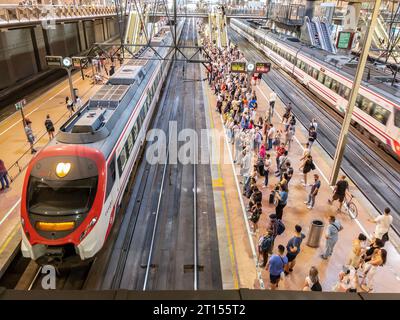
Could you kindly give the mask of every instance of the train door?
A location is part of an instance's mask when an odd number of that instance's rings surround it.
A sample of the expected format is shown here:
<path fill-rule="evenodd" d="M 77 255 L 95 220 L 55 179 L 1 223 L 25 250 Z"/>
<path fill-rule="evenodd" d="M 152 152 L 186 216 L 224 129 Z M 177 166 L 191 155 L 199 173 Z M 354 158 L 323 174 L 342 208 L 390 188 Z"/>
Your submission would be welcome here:
<path fill-rule="evenodd" d="M 394 150 L 398 157 L 400 158 L 400 109 L 395 108 L 394 106 L 393 118 L 393 122 L 389 120 L 387 127 L 389 130 L 388 134 L 394 139 Z"/>
<path fill-rule="evenodd" d="M 115 205 L 116 197 L 118 193 L 118 183 L 116 183 L 118 179 L 116 172 L 116 165 L 115 156 L 114 154 L 111 160 L 108 164 L 107 171 L 107 176 L 106 193 L 105 197 L 106 197 L 104 208 L 105 208 L 105 214 L 107 217 L 110 216 L 110 224 L 112 224 L 114 219 L 115 210 L 114 209 Z"/>

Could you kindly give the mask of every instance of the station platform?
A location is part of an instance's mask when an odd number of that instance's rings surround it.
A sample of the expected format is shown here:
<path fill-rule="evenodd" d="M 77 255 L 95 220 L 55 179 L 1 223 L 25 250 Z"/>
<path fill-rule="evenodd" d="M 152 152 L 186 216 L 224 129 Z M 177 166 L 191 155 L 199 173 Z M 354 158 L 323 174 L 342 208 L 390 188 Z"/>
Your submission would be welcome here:
<path fill-rule="evenodd" d="M 29 144 L 27 140 L 22 122 L 21 112 L 17 111 L 12 114 L 0 122 L 0 157 L 4 162 L 10 176 L 13 180 L 10 185 L 10 188 L 0 192 L 0 276 L 3 268 L 8 262 L 11 255 L 16 252 L 16 249 L 20 241 L 19 226 L 19 213 L 22 188 L 26 166 L 34 155 L 31 154 Z M 31 101 L 27 100 L 27 104 L 23 109 L 25 117 L 32 121 L 32 128 L 35 138 L 35 148 L 38 152 L 50 141 L 44 125 L 47 113 L 49 114 L 54 124 L 56 134 L 62 124 L 68 119 L 69 115 L 66 105 L 66 97 L 70 95 L 70 90 L 67 78 L 58 82 L 47 90 L 42 94 Z M 78 89 L 78 95 L 81 99 L 82 105 L 97 91 L 101 84 L 95 84 L 92 78 L 92 68 L 84 70 L 85 76 L 85 81 L 81 77 L 81 72 L 74 73 L 72 77 L 74 87 Z M 104 81 L 107 76 L 103 69 L 102 74 Z M 75 111 L 80 107 L 75 106 Z"/>
<path fill-rule="evenodd" d="M 309 182 L 313 180 L 312 173 L 318 173 L 322 184 L 316 199 L 316 204 L 311 211 L 305 203 L 310 187 L 304 187 L 301 183 L 303 175 L 299 170 L 301 156 L 308 138 L 308 130 L 297 121 L 296 134 L 289 153 L 289 158 L 295 171 L 290 183 L 288 203 L 284 210 L 283 218 L 286 228 L 285 232 L 276 238 L 274 251 L 280 243 L 285 246 L 294 233 L 294 227 L 297 223 L 303 227 L 303 233 L 307 236 L 312 220 L 322 220 L 326 226 L 330 215 L 336 216 L 344 228 L 339 234 L 339 239 L 334 249 L 333 255 L 327 260 L 323 260 L 320 256 L 325 250 L 325 240 L 323 235 L 319 248 L 315 249 L 307 246 L 307 238 L 303 240 L 301 251 L 296 260 L 294 271 L 281 281 L 278 290 L 302 290 L 311 265 L 317 267 L 321 284 L 324 291 L 331 291 L 338 280 L 338 276 L 350 254 L 353 241 L 361 232 L 370 237 L 376 226 L 367 220 L 379 214 L 352 182 L 348 180 L 359 213 L 357 219 L 353 220 L 345 213 L 336 211 L 338 203 L 329 206 L 327 199 L 333 194 L 328 181 L 333 161 L 317 142 L 312 146 L 312 154 L 316 169 L 309 174 Z M 224 289 L 239 288 L 269 289 L 269 272 L 257 266 L 257 246 L 259 237 L 265 233 L 269 214 L 275 213 L 275 207 L 268 203 L 269 194 L 279 180 L 271 173 L 268 188 L 262 188 L 263 177 L 259 177 L 257 185 L 263 194 L 262 206 L 263 210 L 259 223 L 259 232 L 255 235 L 251 235 L 245 207 L 249 200 L 242 195 L 242 186 L 239 182 L 244 179 L 239 175 L 240 167 L 231 162 L 218 165 L 214 171 L 214 198 L 217 192 L 223 196 L 223 204 L 217 218 L 218 233 L 221 263 L 223 273 Z M 387 264 L 378 268 L 374 280 L 373 292 L 400 292 L 400 257 L 398 249 L 398 239 L 391 235 L 391 242 L 386 243 L 385 248 L 388 253 Z M 211 91 L 208 84 L 204 83 L 208 103 L 210 128 L 215 128 L 224 138 L 225 147 L 229 146 L 228 156 L 230 160 L 234 152 L 232 144 L 228 144 L 221 114 L 215 111 L 216 97 Z M 271 90 L 263 80 L 256 88 L 257 100 L 258 104 L 257 117 L 264 117 L 267 111 L 268 99 Z M 280 119 L 284 112 L 284 105 L 278 97 L 272 122 L 277 129 L 285 129 Z M 276 169 L 275 152 L 271 151 L 271 156 L 273 171 Z"/>

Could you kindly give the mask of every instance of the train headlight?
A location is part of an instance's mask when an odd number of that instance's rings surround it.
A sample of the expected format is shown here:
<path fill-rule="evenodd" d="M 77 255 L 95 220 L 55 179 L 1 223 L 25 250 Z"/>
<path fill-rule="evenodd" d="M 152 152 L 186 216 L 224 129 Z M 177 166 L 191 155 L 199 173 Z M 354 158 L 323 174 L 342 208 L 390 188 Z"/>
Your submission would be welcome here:
<path fill-rule="evenodd" d="M 36 223 L 36 228 L 43 231 L 66 231 L 74 229 L 75 225 L 75 222 L 71 221 L 72 222 L 57 222 L 59 223 L 42 222 L 41 221 Z"/>
<path fill-rule="evenodd" d="M 65 163 L 61 162 L 57 164 L 56 169 L 56 175 L 60 178 L 62 178 L 66 176 L 69 172 L 71 168 L 71 163 Z"/>

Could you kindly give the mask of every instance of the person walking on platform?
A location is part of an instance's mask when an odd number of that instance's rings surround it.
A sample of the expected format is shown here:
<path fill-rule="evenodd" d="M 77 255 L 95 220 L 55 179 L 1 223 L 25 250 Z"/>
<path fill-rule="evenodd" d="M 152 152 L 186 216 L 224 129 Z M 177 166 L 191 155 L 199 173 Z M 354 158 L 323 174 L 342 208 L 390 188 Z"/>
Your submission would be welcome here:
<path fill-rule="evenodd" d="M 300 161 L 304 161 L 306 159 L 308 155 L 311 155 L 311 151 L 308 141 L 305 145 L 305 148 L 303 149 L 302 158 L 301 156 Z"/>
<path fill-rule="evenodd" d="M 32 146 L 34 146 L 35 136 L 34 138 L 33 132 L 31 128 L 31 121 L 28 125 L 27 123 L 24 129 L 27 137 L 27 139 L 30 145 L 31 153 L 32 154 L 36 153 L 38 151 Z"/>
<path fill-rule="evenodd" d="M 311 210 L 314 207 L 315 203 L 315 199 L 319 191 L 321 184 L 321 182 L 318 174 L 314 174 L 314 182 L 308 195 L 308 200 L 304 202 L 307 206 L 307 208 Z"/>
<path fill-rule="evenodd" d="M 339 181 L 337 182 L 333 192 L 332 199 L 328 199 L 329 204 L 333 205 L 333 201 L 338 200 L 339 202 L 339 207 L 336 211 L 341 212 L 342 207 L 344 199 L 345 199 L 346 192 L 349 190 L 349 185 L 347 181 L 346 180 L 346 176 L 343 175 Z"/>
<path fill-rule="evenodd" d="M 283 114 L 281 123 L 285 123 L 284 124 L 288 123 L 291 116 L 292 110 L 292 106 L 290 101 L 287 106 L 284 114 Z"/>
<path fill-rule="evenodd" d="M 316 141 L 317 137 L 317 133 L 314 127 L 312 127 L 314 126 L 310 127 L 309 131 L 309 135 L 308 140 L 310 150 L 311 150 L 313 143 Z"/>
<path fill-rule="evenodd" d="M 318 124 L 315 118 L 313 118 L 309 125 L 309 129 L 311 129 L 312 126 L 315 130 L 316 131 L 317 131 L 318 125 Z"/>
<path fill-rule="evenodd" d="M 283 245 L 279 245 L 278 248 L 278 254 L 273 254 L 269 260 L 267 264 L 267 268 L 268 268 L 270 274 L 271 290 L 276 290 L 280 281 L 284 274 L 284 269 L 288 261 L 287 257 L 284 255 L 285 251 L 285 247 Z"/>
<path fill-rule="evenodd" d="M 49 136 L 49 140 L 53 139 L 54 137 L 54 131 L 55 133 L 54 125 L 51 119 L 49 114 L 47 114 L 46 119 L 44 125 L 45 123 L 46 130 Z"/>
<path fill-rule="evenodd" d="M 75 111 L 74 107 L 74 103 L 73 100 L 68 97 L 66 97 L 66 103 L 68 112 L 69 110 L 70 116 L 71 117 Z"/>
<path fill-rule="evenodd" d="M 9 188 L 9 183 L 8 176 L 7 178 L 8 173 L 3 160 L 0 159 L 0 176 L 1 190 L 4 190 L 5 188 Z"/>
<path fill-rule="evenodd" d="M 274 90 L 273 89 L 269 97 L 269 119 L 272 119 L 273 117 L 274 112 L 274 108 L 277 96 Z"/>
<path fill-rule="evenodd" d="M 383 243 L 387 242 L 389 239 L 388 233 L 390 229 L 390 227 L 393 221 L 393 217 L 390 214 L 391 210 L 387 206 L 384 210 L 384 214 L 379 216 L 374 219 L 368 219 L 368 221 L 376 224 L 375 230 L 374 233 L 374 237 L 378 239 L 381 239 Z"/>
<path fill-rule="evenodd" d="M 286 257 L 288 258 L 288 262 L 285 267 L 285 275 L 287 275 L 291 272 L 292 272 L 296 262 L 296 258 L 297 256 L 300 252 L 300 248 L 302 241 L 305 237 L 305 235 L 301 232 L 303 228 L 299 225 L 295 225 L 295 233 L 293 237 L 289 240 L 286 247 L 287 251 Z"/>
<path fill-rule="evenodd" d="M 326 242 L 326 246 L 325 253 L 321 255 L 321 258 L 326 260 L 327 259 L 332 255 L 334 247 L 338 240 L 338 235 L 339 233 L 343 228 L 340 223 L 334 216 L 330 216 L 329 219 L 329 224 L 326 230 L 325 236 Z"/>

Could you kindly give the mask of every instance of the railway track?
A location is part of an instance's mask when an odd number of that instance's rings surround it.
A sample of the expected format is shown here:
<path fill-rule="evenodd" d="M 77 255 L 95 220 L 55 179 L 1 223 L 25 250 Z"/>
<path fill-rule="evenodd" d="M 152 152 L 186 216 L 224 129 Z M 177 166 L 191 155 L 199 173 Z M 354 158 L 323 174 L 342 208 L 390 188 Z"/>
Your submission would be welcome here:
<path fill-rule="evenodd" d="M 375 208 L 381 213 L 386 206 L 391 206 L 393 213 L 393 230 L 400 236 L 400 213 L 396 203 L 400 203 L 400 168 L 399 164 L 385 158 L 380 151 L 376 152 L 361 139 L 357 133 L 350 132 L 342 166 L 343 171 L 351 178 L 361 191 L 370 201 Z M 323 103 L 319 99 L 298 83 L 294 83 L 292 78 L 272 61 L 274 67 L 268 75 L 263 75 L 263 80 L 278 94 L 285 104 L 291 102 L 297 119 L 307 128 L 312 118 L 316 118 L 319 124 L 318 129 L 318 142 L 333 159 L 341 126 L 341 118 L 329 107 Z M 268 59 L 265 55 L 251 44 L 251 48 L 249 48 L 247 39 L 230 29 L 229 33 L 234 42 L 238 44 L 248 60 L 264 60 Z"/>
<path fill-rule="evenodd" d="M 97 282 L 90 278 L 85 285 L 85 289 L 126 289 L 141 290 L 184 289 L 189 290 L 222 288 L 221 281 L 214 212 L 211 189 L 211 178 L 209 166 L 198 165 L 193 161 L 197 154 L 191 155 L 191 161 L 187 164 L 180 163 L 167 150 L 165 163 L 150 164 L 148 159 L 140 159 L 129 202 L 118 234 L 103 273 L 97 272 Z M 199 65 L 186 65 L 181 61 L 175 61 L 172 66 L 159 105 L 159 110 L 154 121 L 154 128 L 160 129 L 166 133 L 165 145 L 169 145 L 171 120 L 175 125 L 178 133 L 187 128 L 194 129 L 199 134 L 201 128 L 205 128 L 205 117 L 198 92 L 201 93 Z M 185 26 L 180 40 L 185 44 L 193 44 L 195 35 L 194 28 L 194 20 L 190 20 Z M 179 141 L 177 147 L 179 151 L 186 141 Z M 182 67 L 187 67 L 184 76 Z M 199 201 L 199 197 L 206 200 Z"/>
<path fill-rule="evenodd" d="M 168 289 L 222 289 L 214 211 L 212 194 L 210 169 L 208 165 L 199 165 L 193 160 L 199 155 L 195 153 L 190 164 L 175 163 L 167 160 L 164 164 L 150 164 L 143 156 L 149 146 L 147 144 L 138 160 L 128 188 L 107 243 L 91 264 L 84 267 L 66 270 L 56 273 L 56 289 L 116 289 L 123 288 L 139 290 Z M 162 129 L 169 138 L 169 121 L 176 121 L 177 133 L 186 128 L 194 129 L 200 137 L 200 130 L 206 126 L 200 79 L 199 64 L 188 64 L 184 80 L 181 72 L 185 62 L 177 61 L 172 65 L 153 120 L 153 128 Z M 39 266 L 22 258 L 8 273 L 16 273 L 14 278 L 5 287 L 27 290 L 41 289 L 43 280 L 46 275 Z M 181 36 L 187 44 L 193 44 L 196 36 L 194 20 L 187 22 Z M 181 140 L 178 144 L 178 149 L 186 142 Z"/>

